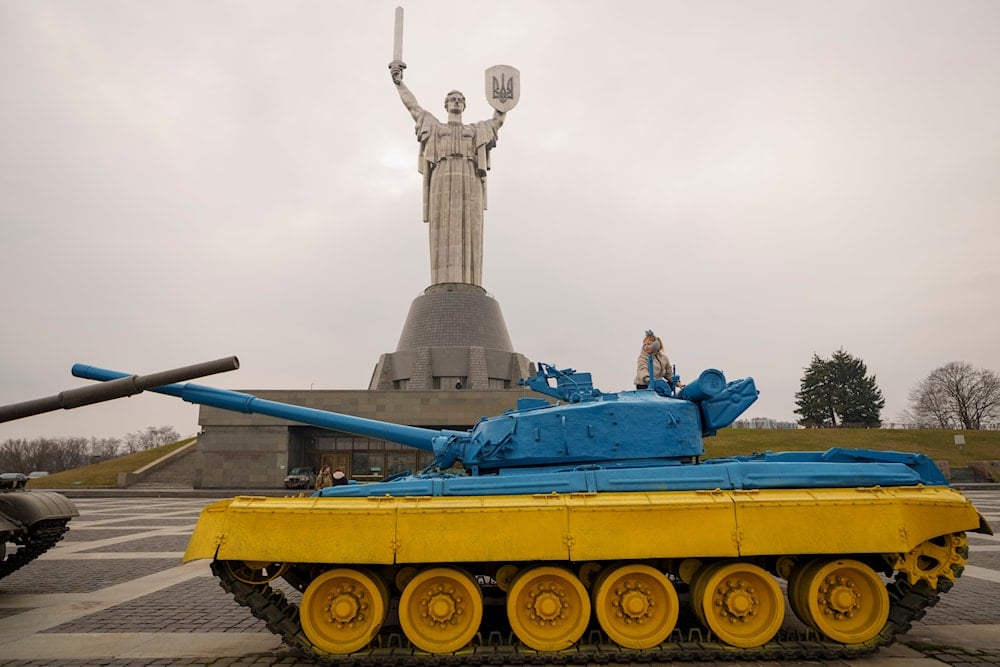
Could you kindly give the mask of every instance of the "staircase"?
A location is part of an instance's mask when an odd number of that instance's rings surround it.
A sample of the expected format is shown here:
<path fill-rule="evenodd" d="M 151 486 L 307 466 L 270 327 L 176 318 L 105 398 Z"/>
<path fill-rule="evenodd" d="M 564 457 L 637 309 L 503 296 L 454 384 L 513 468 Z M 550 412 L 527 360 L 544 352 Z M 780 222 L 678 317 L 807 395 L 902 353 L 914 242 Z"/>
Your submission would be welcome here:
<path fill-rule="evenodd" d="M 195 450 L 196 441 L 189 444 L 133 473 L 119 473 L 118 487 L 139 488 L 176 488 L 189 489 L 193 488 Z"/>

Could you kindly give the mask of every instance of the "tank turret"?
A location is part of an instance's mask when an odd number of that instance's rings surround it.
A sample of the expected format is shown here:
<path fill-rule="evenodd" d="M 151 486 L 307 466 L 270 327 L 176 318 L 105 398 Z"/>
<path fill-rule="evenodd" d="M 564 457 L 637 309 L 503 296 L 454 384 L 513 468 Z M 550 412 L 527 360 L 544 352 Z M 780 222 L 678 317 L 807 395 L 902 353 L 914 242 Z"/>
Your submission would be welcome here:
<path fill-rule="evenodd" d="M 539 363 L 537 373 L 521 383 L 556 402 L 540 398 L 520 398 L 517 409 L 482 419 L 468 431 L 436 430 L 385 422 L 258 398 L 252 395 L 190 383 L 165 385 L 149 389 L 187 402 L 238 412 L 265 415 L 361 436 L 378 438 L 434 453 L 435 467 L 418 474 L 400 475 L 380 483 L 323 489 L 322 495 L 499 495 L 512 492 L 531 493 L 645 490 L 790 488 L 821 483 L 831 488 L 864 485 L 944 485 L 948 483 L 932 461 L 921 455 L 834 449 L 827 452 L 773 453 L 700 461 L 705 452 L 703 438 L 730 424 L 756 400 L 758 393 L 752 377 L 727 382 L 722 372 L 711 368 L 676 393 L 664 380 L 656 380 L 649 389 L 606 393 L 594 387 L 590 374 Z M 115 382 L 131 376 L 123 372 L 79 364 L 72 367 L 74 377 Z M 460 464 L 463 475 L 454 474 L 455 464 Z"/>
<path fill-rule="evenodd" d="M 70 500 L 61 494 L 53 492 L 26 490 L 23 475 L 10 474 L 10 479 L 0 480 L 0 579 L 35 559 L 61 540 L 71 519 L 79 515 L 77 508 Z M 115 381 L 67 390 L 53 396 L 0 407 L 0 423 L 61 409 L 70 409 L 94 403 L 133 395 L 162 384 L 182 381 L 239 368 L 236 356 L 220 359 L 143 376 L 125 374 Z"/>
<path fill-rule="evenodd" d="M 154 387 L 155 392 L 176 396 L 188 402 L 234 411 L 261 414 L 368 437 L 379 438 L 433 452 L 439 468 L 449 468 L 459 462 L 473 475 L 550 467 L 664 465 L 690 463 L 704 454 L 703 437 L 730 423 L 758 397 L 751 378 L 726 384 L 720 371 L 706 371 L 698 381 L 674 398 L 657 385 L 654 390 L 604 393 L 593 387 L 590 374 L 568 369 L 560 370 L 541 362 L 536 375 L 520 382 L 537 392 L 559 400 L 554 404 L 542 398 L 520 398 L 518 408 L 493 417 L 485 417 L 468 431 L 432 430 L 354 417 L 265 400 L 250 395 L 191 384 Z M 78 364 L 71 370 L 76 377 L 117 382 L 127 374 Z"/>

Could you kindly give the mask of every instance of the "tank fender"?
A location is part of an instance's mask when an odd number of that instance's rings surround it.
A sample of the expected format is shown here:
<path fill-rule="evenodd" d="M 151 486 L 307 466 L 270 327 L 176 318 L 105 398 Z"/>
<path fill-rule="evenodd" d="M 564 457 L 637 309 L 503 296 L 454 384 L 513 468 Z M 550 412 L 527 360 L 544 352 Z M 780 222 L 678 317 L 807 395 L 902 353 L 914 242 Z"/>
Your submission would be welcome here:
<path fill-rule="evenodd" d="M 923 454 L 889 451 L 881 451 L 862 449 L 831 448 L 824 453 L 821 458 L 825 461 L 899 463 L 913 469 L 920 477 L 922 483 L 932 485 L 948 485 L 948 481 L 932 459 Z"/>
<path fill-rule="evenodd" d="M 227 528 L 228 510 L 233 501 L 245 497 L 239 497 L 217 501 L 210 504 L 203 509 L 190 539 L 183 558 L 183 562 L 199 559 L 214 559 L 221 545 L 225 540 Z"/>
<path fill-rule="evenodd" d="M 980 512 L 979 517 L 980 524 L 979 528 L 972 532 L 976 532 L 988 535 L 995 535 L 990 525 Z"/>
<path fill-rule="evenodd" d="M 4 514 L 9 519 L 20 522 L 26 526 L 30 526 L 40 521 L 50 519 L 66 519 L 79 516 L 78 510 L 70 500 L 60 494 L 51 492 L 19 492 L 0 494 L 0 513 Z"/>
<path fill-rule="evenodd" d="M 4 534 L 16 533 L 24 530 L 24 526 L 8 517 L 0 509 L 0 544 L 2 544 Z M 0 551 L 2 551 L 2 546 L 0 546 Z"/>

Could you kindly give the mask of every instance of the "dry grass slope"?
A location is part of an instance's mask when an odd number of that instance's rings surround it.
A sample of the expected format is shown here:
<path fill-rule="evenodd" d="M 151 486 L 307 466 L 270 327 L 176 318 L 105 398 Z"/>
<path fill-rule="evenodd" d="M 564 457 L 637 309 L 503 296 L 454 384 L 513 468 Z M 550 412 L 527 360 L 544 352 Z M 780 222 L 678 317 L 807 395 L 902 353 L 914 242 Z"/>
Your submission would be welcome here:
<path fill-rule="evenodd" d="M 191 442 L 193 437 L 181 441 L 75 469 L 52 474 L 42 478 L 30 480 L 27 488 L 39 489 L 46 488 L 64 488 L 83 487 L 87 488 L 116 487 L 119 472 L 133 472 Z"/>

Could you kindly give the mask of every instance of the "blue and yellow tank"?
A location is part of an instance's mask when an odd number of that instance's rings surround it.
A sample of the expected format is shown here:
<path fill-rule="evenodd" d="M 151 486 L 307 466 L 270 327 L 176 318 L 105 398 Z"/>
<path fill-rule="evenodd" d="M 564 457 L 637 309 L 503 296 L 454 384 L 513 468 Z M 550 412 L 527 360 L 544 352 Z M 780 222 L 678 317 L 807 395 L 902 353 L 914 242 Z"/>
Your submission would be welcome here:
<path fill-rule="evenodd" d="M 931 460 L 921 454 L 838 449 L 821 452 L 764 453 L 721 459 L 705 459 L 704 438 L 733 422 L 758 396 L 752 377 L 728 382 L 720 371 L 710 370 L 679 391 L 660 379 L 647 390 L 606 393 L 594 388 L 589 374 L 539 363 L 537 373 L 523 382 L 544 397 L 521 399 L 517 409 L 483 420 L 467 431 L 430 430 L 331 413 L 191 384 L 164 385 L 153 390 L 198 404 L 283 418 L 432 451 L 436 461 L 428 469 L 377 483 L 330 487 L 305 498 L 238 497 L 210 504 L 201 514 L 184 559 L 210 559 L 222 586 L 291 645 L 310 657 L 377 663 L 399 659 L 432 664 L 443 654 L 453 663 L 815 658 L 860 655 L 891 643 L 960 577 L 968 555 L 967 531 L 992 532 L 968 499 L 951 487 Z M 74 375 L 110 381 L 125 374 L 77 365 Z"/>

